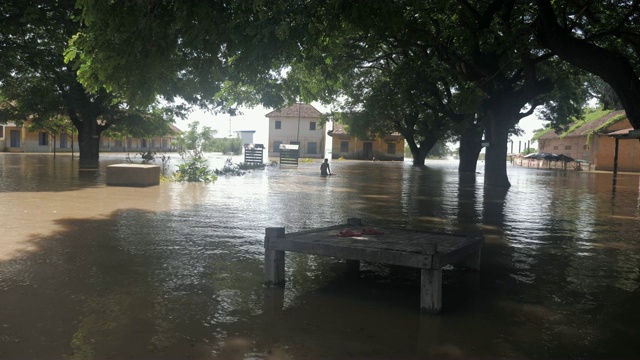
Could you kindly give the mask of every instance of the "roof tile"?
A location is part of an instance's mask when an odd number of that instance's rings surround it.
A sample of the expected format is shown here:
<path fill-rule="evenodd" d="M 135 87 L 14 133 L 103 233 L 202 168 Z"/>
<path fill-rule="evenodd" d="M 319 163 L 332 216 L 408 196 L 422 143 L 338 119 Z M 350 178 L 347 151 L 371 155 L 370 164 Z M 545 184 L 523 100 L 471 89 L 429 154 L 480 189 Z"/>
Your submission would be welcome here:
<path fill-rule="evenodd" d="M 307 104 L 296 103 L 292 105 L 272 111 L 265 115 L 267 117 L 295 117 L 318 118 L 321 116 L 321 112 L 311 105 Z"/>

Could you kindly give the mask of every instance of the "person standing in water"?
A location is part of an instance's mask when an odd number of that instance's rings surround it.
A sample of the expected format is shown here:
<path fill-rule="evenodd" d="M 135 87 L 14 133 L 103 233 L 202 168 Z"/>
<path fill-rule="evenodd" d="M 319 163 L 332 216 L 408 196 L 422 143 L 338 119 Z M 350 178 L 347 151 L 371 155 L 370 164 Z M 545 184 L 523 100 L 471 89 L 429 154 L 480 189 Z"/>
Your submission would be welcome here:
<path fill-rule="evenodd" d="M 332 175 L 331 172 L 327 157 L 326 159 L 325 157 L 323 164 L 322 162 L 320 169 L 321 171 L 321 176 L 325 176 Z"/>

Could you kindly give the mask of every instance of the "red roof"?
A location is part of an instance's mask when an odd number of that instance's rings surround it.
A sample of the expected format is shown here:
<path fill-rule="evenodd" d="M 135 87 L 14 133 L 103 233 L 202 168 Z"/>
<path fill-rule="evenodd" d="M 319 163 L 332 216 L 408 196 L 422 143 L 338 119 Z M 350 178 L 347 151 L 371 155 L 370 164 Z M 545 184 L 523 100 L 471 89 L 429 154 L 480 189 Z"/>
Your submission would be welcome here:
<path fill-rule="evenodd" d="M 266 114 L 266 117 L 295 117 L 318 118 L 321 116 L 321 112 L 311 105 L 306 104 L 297 103 L 283 108 L 278 109 Z"/>

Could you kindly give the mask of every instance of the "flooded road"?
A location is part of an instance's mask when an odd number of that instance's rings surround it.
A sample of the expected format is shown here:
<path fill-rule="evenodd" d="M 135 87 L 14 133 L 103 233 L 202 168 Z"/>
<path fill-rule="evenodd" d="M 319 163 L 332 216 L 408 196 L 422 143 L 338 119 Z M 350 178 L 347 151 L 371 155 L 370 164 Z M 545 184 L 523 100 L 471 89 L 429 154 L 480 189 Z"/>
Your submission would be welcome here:
<path fill-rule="evenodd" d="M 481 172 L 475 182 L 459 178 L 456 162 L 427 161 L 427 168 L 413 168 L 410 163 L 331 161 L 334 177 L 320 178 L 319 163 L 303 163 L 297 168 L 269 168 L 239 177 L 223 177 L 208 185 L 165 182 L 151 188 L 105 187 L 106 165 L 123 161 L 122 156 L 102 154 L 100 171 L 78 171 L 77 161 L 65 156 L 0 154 L 0 211 L 3 231 L 0 240 L 0 358 L 120 359 L 125 358 L 267 359 L 474 358 L 603 358 L 640 356 L 640 200 L 638 175 L 619 175 L 614 192 L 611 174 L 539 170 L 508 166 L 511 189 L 484 193 Z M 370 224 L 452 232 L 481 228 L 485 234 L 481 272 L 444 271 L 443 312 L 438 316 L 419 314 L 419 271 L 364 263 L 358 276 L 349 275 L 343 260 L 287 253 L 287 285 L 283 290 L 262 287 L 264 227 L 284 226 L 288 232 L 344 223 L 347 217 L 359 217 Z M 225 158 L 213 156 L 214 167 L 221 167 Z"/>

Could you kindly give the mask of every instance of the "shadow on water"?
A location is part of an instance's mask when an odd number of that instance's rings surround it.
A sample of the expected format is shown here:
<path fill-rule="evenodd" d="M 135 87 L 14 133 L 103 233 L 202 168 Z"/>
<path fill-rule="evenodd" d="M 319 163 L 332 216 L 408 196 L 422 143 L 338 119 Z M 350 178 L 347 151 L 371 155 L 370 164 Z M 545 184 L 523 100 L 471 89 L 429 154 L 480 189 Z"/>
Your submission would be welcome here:
<path fill-rule="evenodd" d="M 427 168 L 415 168 L 407 163 L 333 161 L 332 168 L 337 175 L 329 179 L 318 177 L 318 164 L 302 164 L 297 168 L 273 168 L 204 185 L 164 183 L 157 187 L 138 189 L 105 187 L 102 172 L 91 180 L 56 179 L 67 186 L 47 184 L 51 172 L 38 170 L 39 161 L 3 170 L 3 180 L 11 183 L 30 173 L 25 189 L 0 191 L 0 201 L 14 205 L 0 209 L 7 224 L 0 253 L 0 358 L 172 358 L 271 359 L 477 357 L 538 358 L 633 357 L 638 355 L 640 283 L 640 205 L 638 176 L 619 177 L 613 198 L 610 175 L 508 168 L 513 186 L 506 192 L 486 191 L 477 177 L 458 177 L 456 163 L 430 162 Z M 437 316 L 419 314 L 419 275 L 415 270 L 367 263 L 354 275 L 340 259 L 294 254 L 286 255 L 286 288 L 272 289 L 262 287 L 264 227 L 285 226 L 290 232 L 344 222 L 347 217 L 362 217 L 367 223 L 452 232 L 482 228 L 487 236 L 480 273 L 471 273 L 449 268 L 444 272 L 443 313 Z"/>
<path fill-rule="evenodd" d="M 208 328 L 207 317 L 232 318 L 233 307 L 227 302 L 236 298 L 233 294 L 219 296 L 218 292 L 238 292 L 228 280 L 232 276 L 239 287 L 250 285 L 253 293 L 260 295 L 261 262 L 244 260 L 239 270 L 229 258 L 238 258 L 223 242 L 210 242 L 191 233 L 172 231 L 171 227 L 158 226 L 163 215 L 132 209 L 122 209 L 103 219 L 71 219 L 57 221 L 62 230 L 49 236 L 29 239 L 32 254 L 2 263 L 0 275 L 0 305 L 3 325 L 0 352 L 3 358 L 34 358 L 65 357 L 82 359 L 112 357 L 144 358 L 158 354 L 170 357 L 194 356 L 204 357 L 212 352 L 215 342 Z M 237 294 L 248 298 L 235 300 L 250 303 L 252 294 Z M 176 243 L 169 236 L 179 236 L 181 241 Z M 202 340 L 211 340 L 211 345 Z"/>

